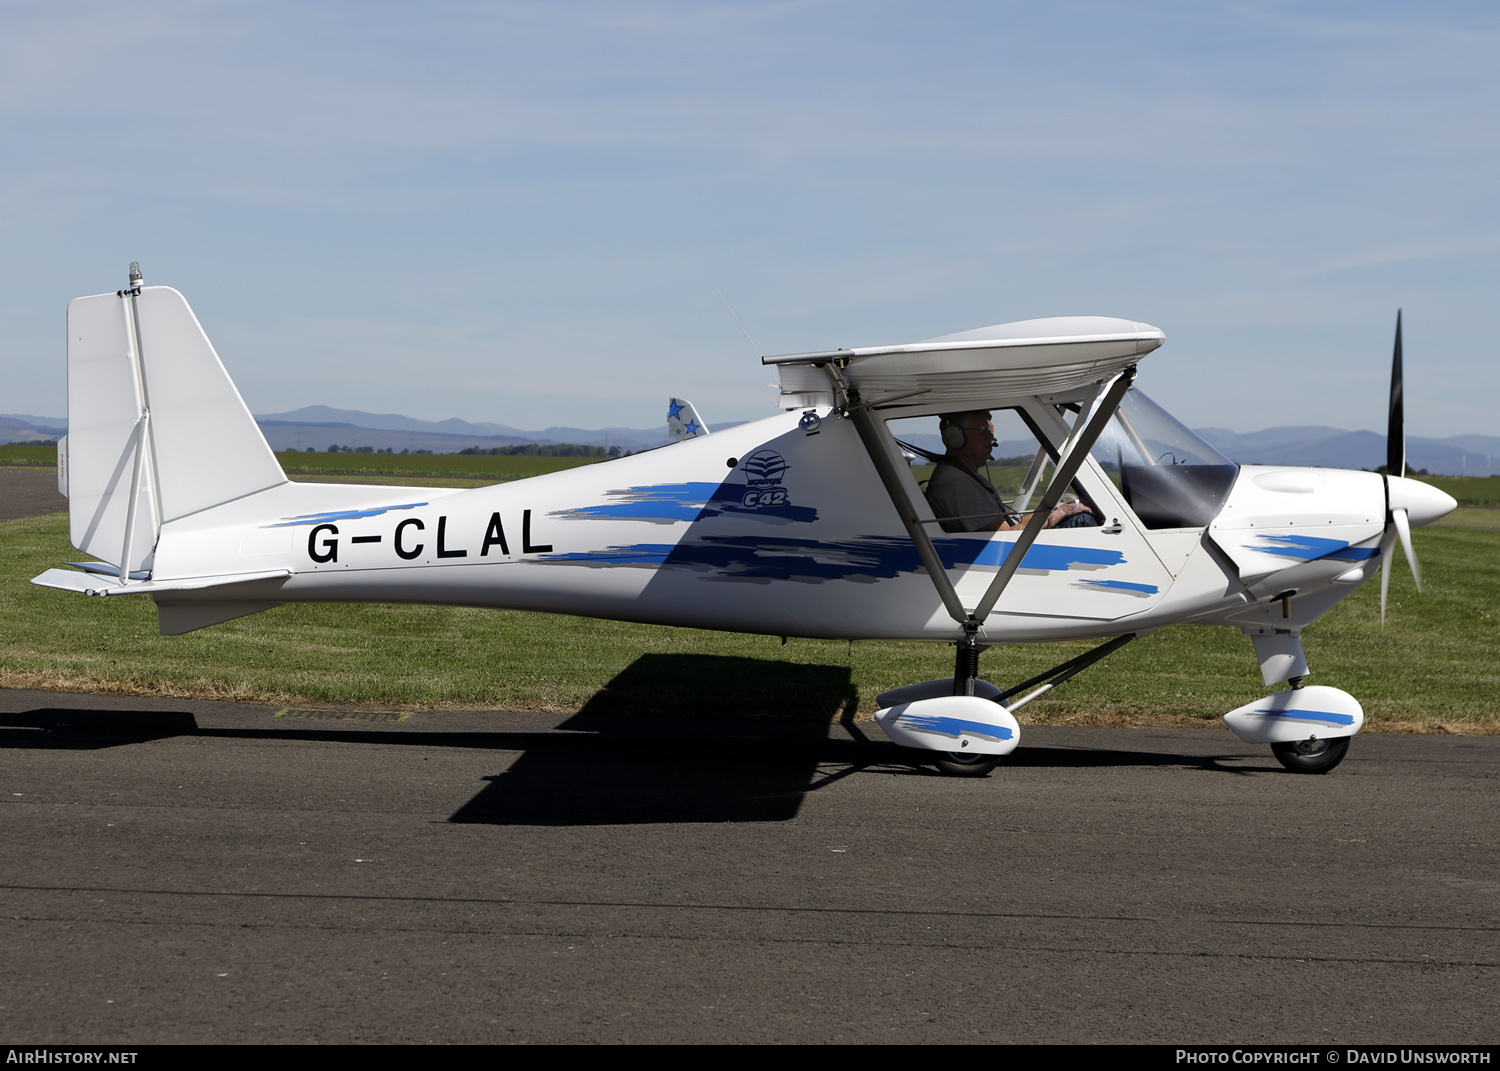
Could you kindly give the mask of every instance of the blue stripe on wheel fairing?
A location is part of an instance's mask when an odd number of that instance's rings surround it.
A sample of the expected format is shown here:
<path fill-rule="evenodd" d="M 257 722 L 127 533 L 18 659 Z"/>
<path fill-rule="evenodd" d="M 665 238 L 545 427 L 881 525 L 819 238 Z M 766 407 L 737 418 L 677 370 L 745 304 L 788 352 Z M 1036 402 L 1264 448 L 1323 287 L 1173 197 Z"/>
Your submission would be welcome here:
<path fill-rule="evenodd" d="M 932 732 L 956 738 L 966 733 L 996 740 L 1009 740 L 1015 734 L 1008 727 L 964 719 L 937 715 L 908 713 L 900 715 L 896 722 L 904 729 Z"/>
<path fill-rule="evenodd" d="M 1317 722 L 1330 725 L 1347 726 L 1352 725 L 1355 720 L 1353 715 L 1311 710 L 1302 710 L 1298 709 L 1280 710 L 1262 708 L 1252 711 L 1252 713 L 1271 718 L 1281 718 L 1289 720 Z"/>

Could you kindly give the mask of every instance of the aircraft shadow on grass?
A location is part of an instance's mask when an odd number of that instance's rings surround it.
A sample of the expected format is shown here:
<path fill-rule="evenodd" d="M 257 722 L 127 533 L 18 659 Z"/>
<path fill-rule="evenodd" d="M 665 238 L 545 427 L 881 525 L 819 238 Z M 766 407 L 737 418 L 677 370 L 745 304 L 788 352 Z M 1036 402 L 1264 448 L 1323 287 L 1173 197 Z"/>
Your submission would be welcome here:
<path fill-rule="evenodd" d="M 859 698 L 847 667 L 685 654 L 644 654 L 557 727 L 565 732 L 434 732 L 406 726 L 376 730 L 332 727 L 200 728 L 191 712 L 47 708 L 0 716 L 0 748 L 94 750 L 183 736 L 294 740 L 522 752 L 519 757 L 448 818 L 453 823 L 544 826 L 786 821 L 796 816 L 805 796 L 855 773 L 930 774 L 912 755 L 853 721 Z M 1022 747 L 1008 757 L 995 776 L 1003 779 L 1005 768 L 1185 767 L 1241 775 L 1262 772 L 1260 764 L 1245 765 L 1245 754 L 1184 755 L 1144 751 L 1058 747 Z M 829 738 L 828 725 L 842 721 L 854 739 Z"/>

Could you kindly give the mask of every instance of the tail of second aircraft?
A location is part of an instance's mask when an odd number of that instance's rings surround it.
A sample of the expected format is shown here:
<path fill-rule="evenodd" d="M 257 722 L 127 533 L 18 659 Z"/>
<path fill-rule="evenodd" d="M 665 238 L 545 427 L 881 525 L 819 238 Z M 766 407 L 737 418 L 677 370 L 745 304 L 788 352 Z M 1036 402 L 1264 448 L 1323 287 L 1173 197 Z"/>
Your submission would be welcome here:
<path fill-rule="evenodd" d="M 130 289 L 75 299 L 68 306 L 68 432 L 59 449 L 60 487 L 69 498 L 70 538 L 76 548 L 116 567 L 127 578 L 149 576 L 162 524 L 286 482 L 284 473 L 186 300 L 172 287 L 142 286 L 138 267 L 132 263 Z"/>
<path fill-rule="evenodd" d="M 699 417 L 691 402 L 680 398 L 673 397 L 669 399 L 667 421 L 667 437 L 673 442 L 710 434 L 709 429 Z"/>

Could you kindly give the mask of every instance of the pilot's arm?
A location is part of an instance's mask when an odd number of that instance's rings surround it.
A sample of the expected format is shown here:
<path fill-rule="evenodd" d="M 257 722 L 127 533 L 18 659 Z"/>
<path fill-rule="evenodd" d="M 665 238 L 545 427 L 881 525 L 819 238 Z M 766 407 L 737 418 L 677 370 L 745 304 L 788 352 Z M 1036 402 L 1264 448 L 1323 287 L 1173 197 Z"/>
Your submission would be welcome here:
<path fill-rule="evenodd" d="M 950 461 L 938 463 L 927 485 L 925 495 L 944 531 L 955 532 L 1009 531 L 1023 527 L 1032 514 L 1016 516 L 1008 511 L 999 493 L 988 480 L 958 463 Z M 1078 513 L 1091 514 L 1091 510 L 1080 502 L 1060 504 L 1049 515 L 1046 527 L 1056 527 Z"/>
<path fill-rule="evenodd" d="M 1092 510 L 1086 505 L 1080 502 L 1065 504 L 1061 503 L 1052 509 L 1044 528 L 1054 528 L 1071 517 L 1080 514 L 1092 514 Z M 1023 528 L 1033 515 L 1029 513 L 1020 516 L 1013 522 L 1002 515 L 986 530 L 1007 531 Z"/>

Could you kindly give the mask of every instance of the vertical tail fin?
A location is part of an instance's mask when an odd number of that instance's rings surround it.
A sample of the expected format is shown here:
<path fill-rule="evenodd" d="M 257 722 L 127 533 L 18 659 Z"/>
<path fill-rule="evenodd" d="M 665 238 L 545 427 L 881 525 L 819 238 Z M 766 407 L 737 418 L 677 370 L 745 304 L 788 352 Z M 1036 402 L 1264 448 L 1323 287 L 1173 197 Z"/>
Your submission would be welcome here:
<path fill-rule="evenodd" d="M 137 286 L 130 290 L 75 299 L 68 306 L 68 415 L 67 470 L 71 540 L 76 548 L 119 567 L 121 575 L 150 570 L 157 534 L 164 523 L 285 482 L 284 473 L 182 294 L 171 288 Z"/>
<path fill-rule="evenodd" d="M 674 397 L 669 399 L 667 423 L 667 437 L 674 442 L 689 438 L 709 435 L 709 428 L 701 421 L 690 401 Z"/>

